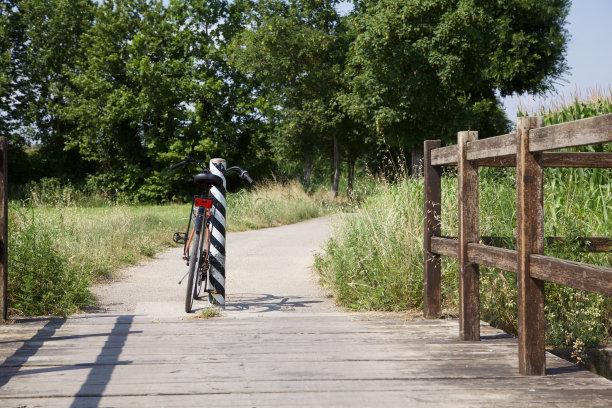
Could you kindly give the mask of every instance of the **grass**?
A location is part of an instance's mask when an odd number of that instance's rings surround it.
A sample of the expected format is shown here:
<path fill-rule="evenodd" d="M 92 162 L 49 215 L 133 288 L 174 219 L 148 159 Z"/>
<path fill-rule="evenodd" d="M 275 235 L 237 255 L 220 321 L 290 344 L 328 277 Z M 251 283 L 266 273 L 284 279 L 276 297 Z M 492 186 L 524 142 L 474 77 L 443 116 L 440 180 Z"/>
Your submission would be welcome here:
<path fill-rule="evenodd" d="M 92 305 L 95 301 L 87 288 L 93 282 L 109 278 L 120 268 L 154 256 L 159 251 L 172 245 L 172 233 L 186 229 L 190 205 L 116 205 L 100 197 L 94 197 L 88 200 L 69 186 L 53 185 L 43 182 L 33 187 L 28 202 L 11 202 L 9 208 L 9 308 L 12 316 L 51 315 L 67 315 Z M 298 183 L 276 184 L 270 183 L 248 191 L 228 195 L 228 231 L 234 231 L 283 225 L 327 214 L 335 208 L 331 197 L 319 190 L 307 195 Z"/>
<path fill-rule="evenodd" d="M 327 242 L 323 252 L 317 255 L 315 265 L 323 282 L 334 294 L 339 304 L 354 310 L 395 310 L 418 309 L 422 307 L 423 241 L 423 180 L 404 177 L 394 183 L 381 182 L 365 200 L 358 214 L 344 215 L 335 221 L 333 237 Z M 612 236 L 612 218 L 609 210 L 612 206 L 612 173 L 610 169 L 546 169 L 544 199 L 545 235 L 568 237 L 563 245 L 545 246 L 546 255 L 604 266 L 612 268 L 612 253 L 590 254 L 580 252 L 575 241 L 578 236 Z M 546 283 L 547 343 L 554 346 L 580 348 L 612 341 L 612 299 L 558 285 Z M 479 191 L 480 210 L 479 219 L 481 235 L 516 237 L 516 198 L 515 169 L 484 168 L 480 170 Z M 514 335 L 517 331 L 516 276 L 511 273 L 481 266 L 480 285 L 482 318 Z M 574 101 L 563 106 L 563 112 L 544 110 L 546 125 L 611 112 L 612 98 L 602 100 Z M 457 236 L 457 181 L 450 170 L 442 179 L 442 235 Z M 457 263 L 452 259 L 442 256 L 442 306 L 448 310 L 457 310 Z M 611 144 L 587 148 L 611 152 Z M 514 250 L 514 241 L 509 239 L 504 246 Z"/>
<path fill-rule="evenodd" d="M 193 316 L 192 318 L 201 319 L 208 319 L 222 316 L 222 313 L 220 309 L 216 307 L 207 307 L 202 309 L 199 313 Z"/>
<path fill-rule="evenodd" d="M 285 183 L 268 182 L 257 186 L 251 191 L 244 190 L 228 196 L 228 223 L 230 231 L 239 231 L 284 225 L 302 221 L 334 212 L 340 205 L 349 204 L 341 199 L 335 201 L 328 190 L 321 188 L 314 189 L 311 193 L 305 192 L 303 186 L 296 181 Z"/>

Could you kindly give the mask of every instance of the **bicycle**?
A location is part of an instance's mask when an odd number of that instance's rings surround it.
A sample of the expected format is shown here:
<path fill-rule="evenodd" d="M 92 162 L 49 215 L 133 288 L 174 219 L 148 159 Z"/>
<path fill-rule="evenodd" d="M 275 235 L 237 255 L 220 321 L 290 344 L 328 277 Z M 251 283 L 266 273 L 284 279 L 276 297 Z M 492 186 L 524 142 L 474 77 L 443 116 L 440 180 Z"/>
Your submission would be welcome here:
<path fill-rule="evenodd" d="M 213 187 L 224 191 L 224 178 L 214 174 L 198 160 L 187 155 L 185 160 L 170 167 L 169 172 L 189 164 L 196 164 L 203 170 L 194 176 L 194 184 L 202 189 L 203 194 L 195 195 L 192 204 L 186 232 L 174 232 L 173 241 L 184 246 L 183 251 L 183 258 L 188 266 L 188 271 L 179 282 L 180 285 L 187 276 L 187 282 L 185 302 L 185 313 L 191 313 L 194 299 L 199 299 L 203 286 L 204 293 L 208 293 L 209 303 L 215 304 L 213 295 L 218 292 L 210 283 L 210 264 L 215 261 L 210 249 L 213 226 L 212 221 L 219 206 L 215 205 L 215 198 L 210 194 Z M 247 171 L 237 166 L 226 168 L 223 174 L 234 173 L 252 184 L 254 183 Z"/>

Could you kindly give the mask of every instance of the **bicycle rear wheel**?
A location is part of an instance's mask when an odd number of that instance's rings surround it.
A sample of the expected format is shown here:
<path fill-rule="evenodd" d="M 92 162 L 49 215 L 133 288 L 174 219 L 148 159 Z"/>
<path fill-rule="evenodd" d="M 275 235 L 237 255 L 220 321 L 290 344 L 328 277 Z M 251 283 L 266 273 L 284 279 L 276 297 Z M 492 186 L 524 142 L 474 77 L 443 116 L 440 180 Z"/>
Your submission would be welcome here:
<path fill-rule="evenodd" d="M 200 267 L 199 263 L 201 258 L 200 249 L 200 231 L 196 230 L 193 235 L 190 247 L 188 278 L 186 291 L 185 304 L 185 313 L 192 313 L 193 301 L 197 295 L 196 291 L 198 288 L 198 280 L 202 281 L 198 277 Z"/>
<path fill-rule="evenodd" d="M 199 299 L 202 287 L 206 288 L 208 278 L 209 268 L 209 259 L 210 237 L 210 233 L 205 221 L 205 225 L 203 231 L 203 236 L 201 237 L 200 250 L 200 254 L 198 260 L 198 268 L 196 284 L 194 294 L 194 299 Z"/>

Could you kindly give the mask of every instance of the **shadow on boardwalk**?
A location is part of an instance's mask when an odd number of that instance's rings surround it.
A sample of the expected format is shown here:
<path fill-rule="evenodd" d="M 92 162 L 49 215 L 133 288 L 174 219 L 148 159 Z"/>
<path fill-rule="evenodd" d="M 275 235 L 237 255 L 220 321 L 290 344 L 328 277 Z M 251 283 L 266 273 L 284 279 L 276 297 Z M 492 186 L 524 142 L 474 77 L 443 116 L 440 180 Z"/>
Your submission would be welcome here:
<path fill-rule="evenodd" d="M 70 406 L 74 408 L 81 407 L 79 397 L 87 397 L 87 407 L 97 407 L 116 367 L 120 365 L 132 364 L 132 361 L 121 361 L 119 357 L 127 340 L 129 334 L 142 333 L 141 331 L 130 331 L 135 315 L 118 315 L 111 332 L 96 333 L 95 330 L 86 334 L 56 335 L 68 319 L 24 319 L 17 321 L 13 327 L 47 321 L 33 336 L 26 340 L 16 340 L 0 341 L 2 345 L 12 344 L 23 342 L 22 346 L 4 360 L 0 367 L 0 388 L 4 386 L 17 376 L 32 376 L 78 370 L 89 370 L 87 377 L 74 395 L 75 399 Z M 76 344 L 86 339 L 96 338 L 105 336 L 106 340 L 95 361 L 90 362 L 56 366 L 31 363 L 30 359 L 36 356 L 43 346 L 47 346 L 57 342 L 70 342 Z M 95 316 L 88 316 L 87 319 L 95 319 Z M 114 316 L 104 315 L 105 319 Z"/>
<path fill-rule="evenodd" d="M 297 296 L 277 296 L 270 294 L 240 294 L 236 295 L 232 295 L 226 306 L 226 311 L 249 311 L 264 312 L 287 311 L 297 311 L 300 309 L 310 309 L 316 305 L 321 305 L 325 302 L 319 299 L 314 299 Z"/>

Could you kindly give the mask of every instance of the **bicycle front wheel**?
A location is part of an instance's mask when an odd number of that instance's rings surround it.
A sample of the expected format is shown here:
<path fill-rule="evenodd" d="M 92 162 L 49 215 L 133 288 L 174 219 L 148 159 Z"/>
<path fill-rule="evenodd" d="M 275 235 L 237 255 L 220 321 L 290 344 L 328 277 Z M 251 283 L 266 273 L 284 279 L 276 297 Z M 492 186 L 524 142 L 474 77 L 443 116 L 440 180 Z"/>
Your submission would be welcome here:
<path fill-rule="evenodd" d="M 185 313 L 192 313 L 193 301 L 197 295 L 196 291 L 198 291 L 198 279 L 200 256 L 200 231 L 196 230 L 191 240 L 189 262 L 188 278 L 186 291 L 185 304 Z"/>

